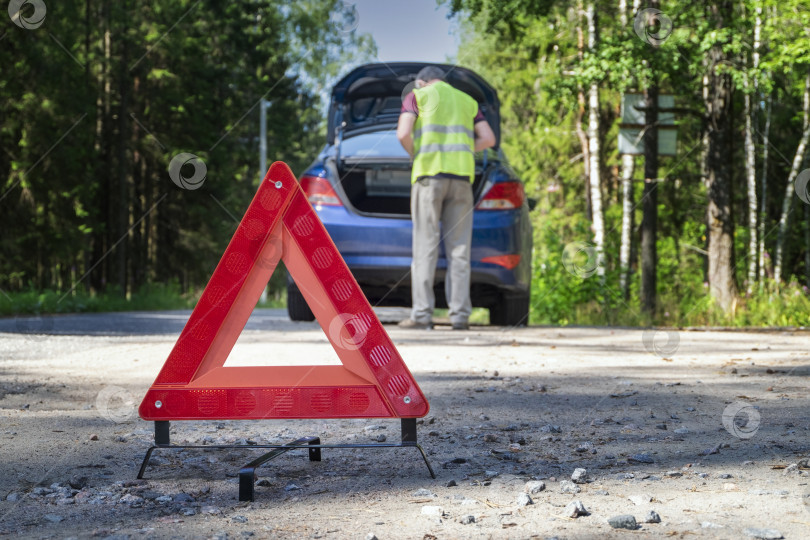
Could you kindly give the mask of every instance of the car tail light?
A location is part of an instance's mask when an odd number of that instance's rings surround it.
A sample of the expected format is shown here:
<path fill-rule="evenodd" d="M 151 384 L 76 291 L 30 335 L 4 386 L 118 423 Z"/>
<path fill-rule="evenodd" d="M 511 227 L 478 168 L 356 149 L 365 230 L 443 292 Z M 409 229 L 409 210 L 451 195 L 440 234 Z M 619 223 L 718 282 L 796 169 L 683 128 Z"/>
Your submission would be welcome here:
<path fill-rule="evenodd" d="M 498 265 L 506 268 L 510 270 L 516 267 L 520 262 L 521 258 L 521 254 L 511 254 L 509 255 L 505 255 L 485 257 L 481 259 L 481 262 L 490 263 Z"/>
<path fill-rule="evenodd" d="M 523 185 L 519 182 L 504 182 L 494 184 L 479 203 L 475 207 L 480 210 L 499 210 L 520 208 L 525 200 L 525 195 Z"/>
<path fill-rule="evenodd" d="M 301 177 L 300 182 L 301 187 L 305 193 L 310 203 L 315 206 L 342 206 L 342 203 L 333 189 L 330 183 L 327 179 L 322 177 L 305 175 Z"/>

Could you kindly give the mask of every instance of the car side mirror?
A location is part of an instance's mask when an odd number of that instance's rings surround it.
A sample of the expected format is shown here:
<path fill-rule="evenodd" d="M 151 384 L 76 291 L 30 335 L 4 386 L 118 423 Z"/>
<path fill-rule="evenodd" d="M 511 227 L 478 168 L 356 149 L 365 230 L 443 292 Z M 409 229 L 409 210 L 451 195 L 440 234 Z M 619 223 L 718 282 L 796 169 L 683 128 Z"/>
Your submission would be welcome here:
<path fill-rule="evenodd" d="M 529 211 L 532 211 L 537 206 L 538 202 L 537 198 L 528 197 L 527 201 L 528 203 Z"/>

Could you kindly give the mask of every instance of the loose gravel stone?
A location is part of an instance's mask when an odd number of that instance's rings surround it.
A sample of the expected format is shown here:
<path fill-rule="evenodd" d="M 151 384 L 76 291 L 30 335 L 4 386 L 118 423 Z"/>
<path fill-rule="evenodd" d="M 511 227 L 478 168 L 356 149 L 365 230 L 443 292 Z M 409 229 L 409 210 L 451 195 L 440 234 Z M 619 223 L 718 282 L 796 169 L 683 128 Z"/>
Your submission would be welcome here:
<path fill-rule="evenodd" d="M 526 493 L 520 493 L 517 498 L 517 504 L 520 508 L 521 507 L 527 506 L 533 504 L 533 501 L 530 496 Z"/>
<path fill-rule="evenodd" d="M 586 469 L 582 468 L 576 468 L 571 476 L 571 481 L 577 484 L 584 484 L 589 482 L 588 474 Z"/>
<path fill-rule="evenodd" d="M 561 429 L 560 426 L 553 425 L 549 424 L 548 424 L 541 427 L 540 430 L 543 433 L 561 433 Z"/>
<path fill-rule="evenodd" d="M 205 514 L 215 515 L 221 513 L 221 509 L 219 507 L 215 506 L 203 506 L 200 511 Z"/>
<path fill-rule="evenodd" d="M 564 517 L 576 518 L 580 516 L 585 516 L 589 515 L 589 513 L 580 500 L 575 500 L 567 504 L 563 512 Z"/>
<path fill-rule="evenodd" d="M 542 481 L 530 481 L 526 483 L 524 488 L 526 493 L 533 495 L 541 492 L 545 490 L 545 483 Z"/>
<path fill-rule="evenodd" d="M 46 520 L 53 523 L 59 523 L 65 520 L 64 516 L 59 515 L 55 514 L 46 514 L 42 517 Z"/>
<path fill-rule="evenodd" d="M 617 515 L 619 516 L 614 516 L 608 519 L 610 526 L 617 529 L 622 529 L 635 530 L 639 527 L 633 515 Z"/>
<path fill-rule="evenodd" d="M 439 506 L 428 505 L 421 508 L 421 515 L 434 516 L 440 517 L 444 515 L 443 507 Z"/>
<path fill-rule="evenodd" d="M 652 499 L 652 496 L 648 494 L 635 494 L 628 497 L 628 499 L 636 505 L 642 505 L 650 503 Z"/>
<path fill-rule="evenodd" d="M 709 449 L 704 450 L 703 453 L 705 455 L 711 455 L 718 454 L 720 450 L 722 444 L 718 444 L 713 447 Z"/>
<path fill-rule="evenodd" d="M 701 522 L 701 528 L 708 529 L 717 529 L 724 528 L 724 526 L 713 522 L 707 521 L 703 521 L 705 522 Z"/>
<path fill-rule="evenodd" d="M 637 453 L 639 454 L 634 454 L 627 458 L 628 463 L 633 463 L 650 464 L 654 463 L 654 458 L 646 453 Z"/>
<path fill-rule="evenodd" d="M 132 494 L 127 494 L 120 498 L 118 502 L 122 504 L 126 504 L 135 507 L 141 506 L 145 500 L 143 498 Z"/>
<path fill-rule="evenodd" d="M 569 493 L 573 494 L 578 493 L 582 490 L 580 487 L 572 482 L 564 480 L 559 482 L 560 493 Z"/>
<path fill-rule="evenodd" d="M 457 486 L 457 482 L 456 481 L 451 479 L 445 483 L 445 487 L 455 487 Z"/>
<path fill-rule="evenodd" d="M 436 497 L 436 494 L 435 494 L 429 490 L 424 488 L 420 488 L 411 493 L 411 496 L 417 498 L 423 498 L 428 497 L 432 498 Z"/>
<path fill-rule="evenodd" d="M 676 471 L 672 470 L 674 471 L 667 471 L 664 475 L 664 476 L 669 477 L 680 477 L 684 474 L 680 471 Z"/>
<path fill-rule="evenodd" d="M 178 493 L 173 496 L 172 500 L 175 502 L 185 503 L 189 503 L 194 502 L 194 498 L 188 494 L 184 493 Z"/>
<path fill-rule="evenodd" d="M 466 515 L 459 519 L 459 523 L 463 524 L 464 525 L 471 524 L 476 522 L 476 520 L 475 516 L 471 515 Z"/>
<path fill-rule="evenodd" d="M 659 514 L 653 510 L 652 510 L 645 516 L 644 521 L 646 523 L 659 523 L 661 522 L 661 518 Z"/>
<path fill-rule="evenodd" d="M 750 537 L 762 540 L 775 540 L 782 539 L 783 537 L 782 533 L 776 529 L 762 528 L 747 528 L 743 531 L 745 535 Z"/>

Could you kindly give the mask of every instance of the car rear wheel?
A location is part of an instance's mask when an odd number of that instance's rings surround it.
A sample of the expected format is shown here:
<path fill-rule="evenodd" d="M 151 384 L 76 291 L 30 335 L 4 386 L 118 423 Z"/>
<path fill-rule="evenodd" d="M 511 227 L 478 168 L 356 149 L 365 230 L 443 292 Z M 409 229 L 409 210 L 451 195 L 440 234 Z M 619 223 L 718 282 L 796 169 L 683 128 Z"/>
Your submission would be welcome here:
<path fill-rule="evenodd" d="M 289 318 L 293 321 L 300 321 L 309 322 L 313 321 L 315 317 L 305 299 L 297 287 L 294 282 L 288 282 L 287 289 L 287 307 Z"/>
<path fill-rule="evenodd" d="M 525 294 L 503 293 L 500 297 L 499 301 L 489 307 L 490 321 L 490 325 L 505 326 L 524 326 L 528 325 L 529 313 L 529 294 Z"/>

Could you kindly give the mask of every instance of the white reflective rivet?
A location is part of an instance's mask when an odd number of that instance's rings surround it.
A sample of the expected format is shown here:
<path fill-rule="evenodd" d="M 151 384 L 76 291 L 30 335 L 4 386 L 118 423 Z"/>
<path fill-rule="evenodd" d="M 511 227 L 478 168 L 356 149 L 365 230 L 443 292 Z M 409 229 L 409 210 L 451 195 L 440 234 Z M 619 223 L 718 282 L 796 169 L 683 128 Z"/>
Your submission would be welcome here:
<path fill-rule="evenodd" d="M 283 185 L 281 181 L 276 181 L 275 183 L 275 187 L 278 189 L 280 189 L 282 186 Z"/>
<path fill-rule="evenodd" d="M 158 400 L 158 401 L 155 402 L 155 407 L 157 408 L 161 408 L 162 406 L 162 402 Z"/>
<path fill-rule="evenodd" d="M 404 403 L 408 404 L 409 402 L 410 404 L 411 400 L 410 396 L 405 396 L 403 399 Z"/>

